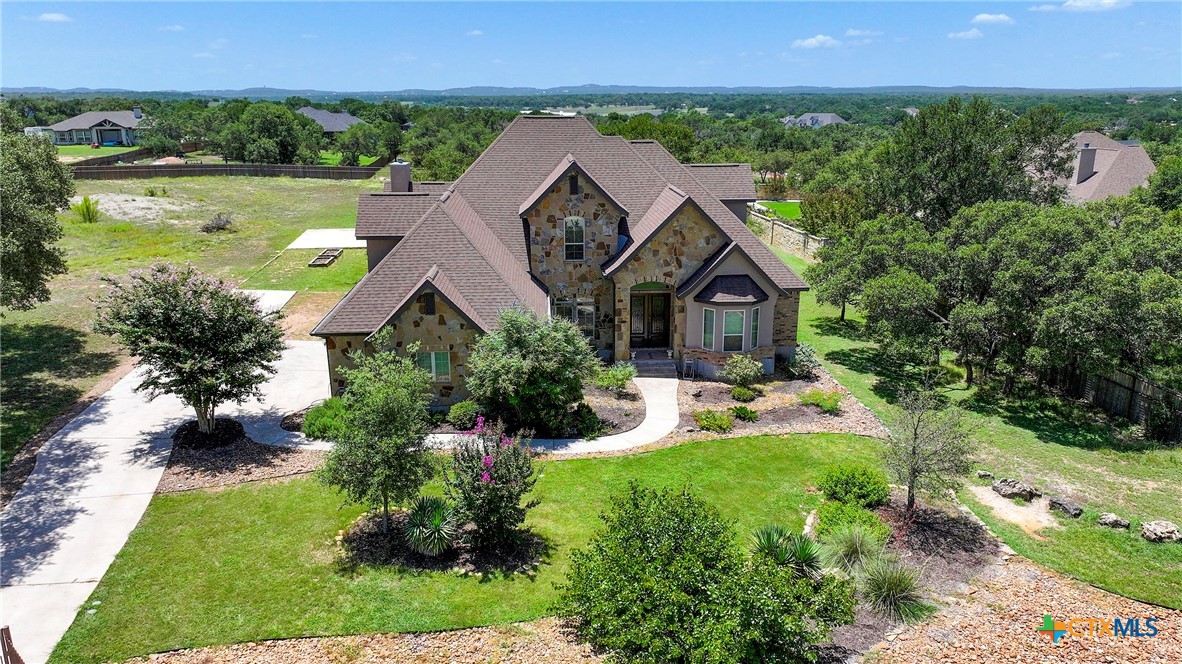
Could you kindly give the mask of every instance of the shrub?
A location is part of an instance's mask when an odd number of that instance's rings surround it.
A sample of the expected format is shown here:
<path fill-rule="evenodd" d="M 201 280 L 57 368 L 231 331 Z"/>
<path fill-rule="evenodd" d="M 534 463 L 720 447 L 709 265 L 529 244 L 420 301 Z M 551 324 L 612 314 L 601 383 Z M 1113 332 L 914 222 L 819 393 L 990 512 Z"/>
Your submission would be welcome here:
<path fill-rule="evenodd" d="M 724 434 L 729 432 L 733 429 L 734 423 L 732 415 L 726 411 L 717 411 L 708 409 L 695 412 L 694 417 L 700 429 Z"/>
<path fill-rule="evenodd" d="M 480 407 L 474 402 L 469 400 L 465 400 L 456 403 L 450 407 L 447 417 L 447 421 L 455 428 L 462 431 L 467 431 L 472 429 L 476 426 L 477 418 L 480 414 Z"/>
<path fill-rule="evenodd" d="M 302 431 L 309 438 L 332 441 L 340 440 L 343 436 L 347 429 L 346 420 L 346 410 L 342 399 L 335 397 L 327 400 L 309 410 L 305 416 Z"/>
<path fill-rule="evenodd" d="M 873 536 L 880 541 L 885 541 L 890 533 L 889 528 L 877 514 L 857 505 L 846 503 L 829 501 L 823 504 L 818 511 L 817 532 L 819 536 L 827 536 L 844 526 L 856 524 L 861 525 L 868 529 Z"/>
<path fill-rule="evenodd" d="M 843 396 L 842 392 L 834 390 L 823 390 L 814 388 L 802 393 L 799 398 L 801 403 L 807 405 L 813 405 L 819 407 L 825 414 L 838 414 L 841 410 L 840 403 Z"/>
<path fill-rule="evenodd" d="M 852 575 L 861 571 L 867 563 L 876 558 L 882 550 L 883 544 L 877 537 L 872 530 L 860 524 L 855 523 L 840 526 L 828 533 L 823 539 L 823 550 L 825 559 L 830 565 L 839 568 Z"/>
<path fill-rule="evenodd" d="M 629 384 L 637 375 L 637 370 L 634 365 L 629 362 L 618 362 L 609 367 L 601 368 L 595 378 L 595 387 L 609 391 L 618 398 L 623 397 L 628 391 Z"/>
<path fill-rule="evenodd" d="M 919 570 L 888 557 L 881 557 L 866 564 L 862 588 L 862 593 L 873 611 L 881 616 L 895 621 L 912 622 L 919 620 L 931 611 L 931 606 L 923 600 L 922 586 L 919 579 L 920 574 Z"/>
<path fill-rule="evenodd" d="M 780 526 L 773 524 L 757 530 L 753 535 L 755 553 L 764 556 L 779 566 L 789 568 L 797 578 L 818 579 L 821 573 L 821 547 L 807 536 L 799 533 L 793 533 Z"/>
<path fill-rule="evenodd" d="M 759 414 L 756 410 L 746 406 L 734 406 L 729 409 L 730 413 L 736 418 L 741 421 L 748 422 L 756 422 L 759 418 Z"/>
<path fill-rule="evenodd" d="M 591 440 L 598 437 L 606 430 L 604 423 L 588 404 L 584 402 L 577 405 L 568 415 L 567 434 Z"/>
<path fill-rule="evenodd" d="M 502 550 L 515 544 L 528 511 L 538 504 L 537 500 L 522 502 L 537 480 L 533 467 L 533 456 L 528 439 L 506 437 L 500 424 L 489 429 L 481 416 L 472 432 L 458 437 L 449 468 L 445 468 L 444 486 L 447 497 L 454 502 L 463 520 L 474 524 L 473 545 L 483 550 Z"/>
<path fill-rule="evenodd" d="M 793 375 L 800 378 L 810 378 L 816 376 L 821 366 L 815 348 L 809 344 L 805 343 L 798 343 L 789 364 L 789 368 Z"/>
<path fill-rule="evenodd" d="M 850 503 L 864 507 L 873 507 L 885 504 L 889 498 L 890 489 L 885 473 L 860 463 L 841 463 L 829 467 L 822 474 L 818 483 L 819 487 L 830 500 Z"/>
<path fill-rule="evenodd" d="M 232 222 L 232 217 L 227 213 L 216 213 L 212 219 L 202 224 L 199 228 L 200 232 L 211 233 L 230 229 Z"/>
<path fill-rule="evenodd" d="M 740 386 L 736 386 L 731 389 L 731 397 L 737 401 L 745 403 L 748 403 L 755 400 L 757 396 L 756 392 L 749 388 Z"/>
<path fill-rule="evenodd" d="M 557 318 L 540 318 L 532 312 L 521 309 L 509 309 L 502 312 L 493 331 L 481 337 L 472 351 L 467 382 L 473 399 L 482 406 L 484 412 L 492 414 L 518 428 L 530 428 L 542 434 L 563 434 L 571 408 L 583 400 L 582 383 L 592 376 L 600 363 L 579 329 L 568 320 Z"/>
<path fill-rule="evenodd" d="M 84 196 L 79 203 L 71 206 L 71 209 L 82 223 L 94 223 L 98 221 L 100 216 L 97 200 L 93 200 L 88 196 Z"/>
<path fill-rule="evenodd" d="M 761 363 L 747 355 L 737 354 L 729 358 L 719 373 L 723 379 L 737 386 L 748 387 L 757 381 L 763 374 L 763 368 Z"/>
<path fill-rule="evenodd" d="M 154 186 L 147 186 L 144 191 L 144 195 L 148 197 L 168 197 L 168 191 L 166 187 L 161 187 L 158 189 Z"/>
<path fill-rule="evenodd" d="M 594 646 L 607 650 L 624 662 L 797 662 L 809 657 L 813 645 L 827 638 L 832 627 L 853 622 L 853 583 L 835 577 L 797 578 L 791 570 L 761 556 L 747 557 L 718 511 L 688 491 L 642 489 L 633 482 L 626 494 L 614 496 L 603 518 L 604 526 L 585 548 L 575 551 L 558 606 L 559 614 L 576 619 L 579 634 Z"/>
<path fill-rule="evenodd" d="M 458 529 L 453 509 L 444 499 L 437 497 L 419 496 L 414 500 L 408 515 L 404 533 L 407 545 L 414 551 L 425 556 L 437 556 L 450 548 L 458 533 Z"/>

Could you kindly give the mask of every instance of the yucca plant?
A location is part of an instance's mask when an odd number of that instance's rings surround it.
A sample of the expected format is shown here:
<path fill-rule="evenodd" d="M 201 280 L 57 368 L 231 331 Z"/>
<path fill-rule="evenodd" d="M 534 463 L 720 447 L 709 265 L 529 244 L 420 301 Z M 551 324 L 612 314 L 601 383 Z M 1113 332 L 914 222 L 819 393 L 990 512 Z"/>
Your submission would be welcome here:
<path fill-rule="evenodd" d="M 790 567 L 796 576 L 817 579 L 821 572 L 821 549 L 817 543 L 802 534 L 794 533 L 779 525 L 773 524 L 757 529 L 752 536 L 754 549 L 757 555 L 764 555 L 780 566 Z"/>
<path fill-rule="evenodd" d="M 784 565 L 788 559 L 788 552 L 785 541 L 791 533 L 788 529 L 776 524 L 770 524 L 755 530 L 752 535 L 753 548 L 756 554 L 766 556 L 778 565 Z"/>
<path fill-rule="evenodd" d="M 827 562 L 832 566 L 837 567 L 852 575 L 860 571 L 872 560 L 880 554 L 882 546 L 880 541 L 871 530 L 860 524 L 850 524 L 837 528 L 824 539 L 824 554 Z"/>
<path fill-rule="evenodd" d="M 72 211 L 76 214 L 79 220 L 84 223 L 93 223 L 98 222 L 100 213 L 96 200 L 92 200 L 89 196 L 84 196 L 78 204 L 71 206 Z"/>
<path fill-rule="evenodd" d="M 895 621 L 914 622 L 924 617 L 931 610 L 931 606 L 923 600 L 919 570 L 890 557 L 882 556 L 867 564 L 862 585 L 862 593 L 872 610 L 881 616 Z"/>
<path fill-rule="evenodd" d="M 415 552 L 428 556 L 436 556 L 447 550 L 452 544 L 458 533 L 458 526 L 453 507 L 443 499 L 438 497 L 420 496 L 414 500 L 409 513 L 405 529 L 406 544 Z"/>

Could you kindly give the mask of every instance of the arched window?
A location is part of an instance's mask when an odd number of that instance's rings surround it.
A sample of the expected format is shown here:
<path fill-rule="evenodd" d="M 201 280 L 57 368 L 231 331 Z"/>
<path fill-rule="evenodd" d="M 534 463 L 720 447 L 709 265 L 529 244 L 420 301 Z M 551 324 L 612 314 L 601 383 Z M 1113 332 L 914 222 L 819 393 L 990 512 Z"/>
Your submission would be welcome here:
<path fill-rule="evenodd" d="M 564 248 L 566 261 L 581 262 L 585 257 L 585 220 L 581 217 L 574 216 L 564 219 Z"/>

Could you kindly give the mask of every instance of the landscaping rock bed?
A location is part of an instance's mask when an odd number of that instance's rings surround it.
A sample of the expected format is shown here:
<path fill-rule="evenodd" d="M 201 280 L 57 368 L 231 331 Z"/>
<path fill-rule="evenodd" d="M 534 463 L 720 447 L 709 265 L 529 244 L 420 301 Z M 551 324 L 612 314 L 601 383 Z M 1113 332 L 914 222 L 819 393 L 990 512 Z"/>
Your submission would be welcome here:
<path fill-rule="evenodd" d="M 174 446 L 167 466 L 156 489 L 157 494 L 230 485 L 307 473 L 319 467 L 323 461 L 324 452 L 315 450 L 286 448 L 258 444 L 243 435 L 233 442 L 218 448 L 196 449 Z"/>
<path fill-rule="evenodd" d="M 471 524 L 461 532 L 461 542 L 448 551 L 436 557 L 424 556 L 408 548 L 402 535 L 408 512 L 392 510 L 390 517 L 390 533 L 381 532 L 382 520 L 381 512 L 372 512 L 360 517 L 338 537 L 341 550 L 341 562 L 347 567 L 358 565 L 391 566 L 415 571 L 452 572 L 467 574 L 532 574 L 547 552 L 547 546 L 540 536 L 528 531 L 522 534 L 522 542 L 515 550 L 493 554 L 477 551 L 464 542 L 464 534 L 471 529 Z"/>

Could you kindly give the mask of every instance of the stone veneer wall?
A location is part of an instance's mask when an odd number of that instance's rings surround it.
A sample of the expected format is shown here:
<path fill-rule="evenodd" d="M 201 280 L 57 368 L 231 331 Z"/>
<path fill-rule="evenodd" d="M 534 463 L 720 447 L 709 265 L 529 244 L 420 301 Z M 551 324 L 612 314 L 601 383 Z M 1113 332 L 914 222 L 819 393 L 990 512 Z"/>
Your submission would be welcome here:
<path fill-rule="evenodd" d="M 787 251 L 794 255 L 806 258 L 813 258 L 817 250 L 831 243 L 828 239 L 813 235 L 801 229 L 789 225 L 782 221 L 754 212 L 748 212 L 751 216 L 756 218 L 762 223 L 764 230 L 759 236 L 765 243 Z"/>
<path fill-rule="evenodd" d="M 435 315 L 426 315 L 424 299 L 422 295 L 394 321 L 389 325 L 393 330 L 391 341 L 395 350 L 401 351 L 414 342 L 420 342 L 419 352 L 449 351 L 452 378 L 449 382 L 432 384 L 437 406 L 448 406 L 468 397 L 465 381 L 468 374 L 467 367 L 471 349 L 481 333 L 439 296 L 435 295 Z M 373 352 L 372 348 L 361 335 L 343 335 L 326 338 L 331 383 L 335 395 L 345 386 L 338 367 L 354 365 L 348 354 L 356 351 Z"/>
<path fill-rule="evenodd" d="M 622 211 L 611 204 L 599 189 L 586 178 L 579 177 L 580 194 L 571 195 L 568 182 L 569 170 L 526 216 L 530 227 L 530 271 L 549 288 L 552 303 L 569 300 L 594 300 L 597 312 L 593 345 L 598 350 L 611 350 L 614 344 L 613 327 L 613 285 L 610 279 L 604 278 L 600 265 L 616 252 L 618 241 L 617 230 Z M 562 223 L 569 216 L 579 216 L 585 220 L 584 261 L 568 263 L 565 258 L 565 235 Z"/>
<path fill-rule="evenodd" d="M 630 290 L 632 286 L 653 282 L 666 284 L 672 290 L 689 276 L 723 245 L 724 239 L 711 222 L 691 205 L 687 205 L 639 250 L 623 268 L 613 276 L 615 284 L 615 359 L 628 360 L 630 347 Z M 686 307 L 684 300 L 674 296 L 672 300 L 671 333 L 671 348 L 677 353 L 685 347 Z"/>

